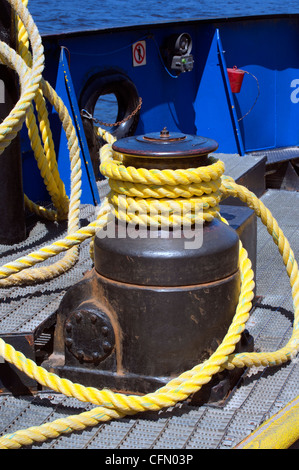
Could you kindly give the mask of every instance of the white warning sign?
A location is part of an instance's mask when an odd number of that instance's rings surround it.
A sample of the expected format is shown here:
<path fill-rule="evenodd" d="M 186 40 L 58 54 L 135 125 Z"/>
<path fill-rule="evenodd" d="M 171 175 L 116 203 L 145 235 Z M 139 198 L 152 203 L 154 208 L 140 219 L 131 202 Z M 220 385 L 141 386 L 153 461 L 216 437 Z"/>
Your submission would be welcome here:
<path fill-rule="evenodd" d="M 144 65 L 146 64 L 146 41 L 140 41 L 133 44 L 132 47 L 133 65 L 134 67 Z"/>

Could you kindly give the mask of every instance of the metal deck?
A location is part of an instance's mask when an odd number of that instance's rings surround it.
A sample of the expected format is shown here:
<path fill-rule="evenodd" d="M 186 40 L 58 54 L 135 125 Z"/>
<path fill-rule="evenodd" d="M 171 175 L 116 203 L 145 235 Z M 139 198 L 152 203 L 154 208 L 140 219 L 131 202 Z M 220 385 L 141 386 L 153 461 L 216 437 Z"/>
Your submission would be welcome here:
<path fill-rule="evenodd" d="M 265 155 L 267 158 L 267 165 L 284 162 L 284 161 L 295 160 L 299 158 L 299 150 L 298 146 L 294 147 L 289 147 L 281 148 L 259 151 L 250 152 L 250 155 L 255 156 L 261 156 Z"/>
<path fill-rule="evenodd" d="M 185 402 L 159 412 L 148 412 L 112 421 L 39 444 L 33 444 L 32 449 L 213 449 L 229 449 L 242 440 L 268 417 L 276 412 L 298 395 L 299 359 L 294 359 L 283 366 L 271 368 L 253 368 L 247 371 L 238 387 L 234 390 L 223 406 L 207 405 L 196 407 Z M 261 297 L 246 326 L 255 339 L 255 350 L 275 350 L 285 344 L 291 334 L 293 313 L 291 291 L 283 263 L 271 238 L 262 224 L 258 222 L 257 275 L 257 295 Z M 74 269 L 50 283 L 23 288 L 1 289 L 0 334 L 30 331 L 55 311 L 68 287 L 81 279 L 82 273 L 92 267 L 89 255 L 89 242 L 85 242 L 80 248 L 80 260 Z M 0 431 L 2 435 L 91 409 L 94 405 L 84 403 L 72 398 L 68 398 L 48 390 L 17 398 L 9 393 L 0 395 Z M 277 219 L 289 241 L 297 259 L 299 258 L 299 192 L 268 190 L 261 198 Z M 27 242 L 14 248 L 2 247 L 1 263 L 14 259 L 22 252 L 31 252 L 38 243 L 49 244 L 53 239 L 51 225 L 38 222 L 32 228 Z M 82 224 L 94 219 L 94 207 L 84 206 L 82 210 Z M 227 165 L 226 173 L 234 177 L 240 168 L 234 170 Z M 55 237 L 62 237 L 65 227 L 55 229 Z"/>

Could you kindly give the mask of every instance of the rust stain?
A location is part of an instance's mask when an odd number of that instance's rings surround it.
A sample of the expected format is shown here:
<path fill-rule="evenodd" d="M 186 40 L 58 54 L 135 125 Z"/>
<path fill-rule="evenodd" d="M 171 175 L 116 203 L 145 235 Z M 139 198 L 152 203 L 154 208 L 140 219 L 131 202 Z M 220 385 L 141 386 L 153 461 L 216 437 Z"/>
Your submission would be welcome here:
<path fill-rule="evenodd" d="M 32 334 L 28 335 L 25 335 L 25 337 L 29 345 L 32 346 L 34 345 L 34 339 Z"/>

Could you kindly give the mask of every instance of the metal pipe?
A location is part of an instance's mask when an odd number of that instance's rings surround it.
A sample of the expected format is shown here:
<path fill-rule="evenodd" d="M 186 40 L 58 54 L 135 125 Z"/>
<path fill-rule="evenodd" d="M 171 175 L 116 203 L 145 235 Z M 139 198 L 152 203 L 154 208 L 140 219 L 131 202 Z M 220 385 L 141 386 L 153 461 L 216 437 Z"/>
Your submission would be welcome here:
<path fill-rule="evenodd" d="M 266 421 L 258 428 L 237 445 L 234 449 L 289 449 L 299 438 L 299 395 L 295 399 L 290 402 L 281 410 Z"/>

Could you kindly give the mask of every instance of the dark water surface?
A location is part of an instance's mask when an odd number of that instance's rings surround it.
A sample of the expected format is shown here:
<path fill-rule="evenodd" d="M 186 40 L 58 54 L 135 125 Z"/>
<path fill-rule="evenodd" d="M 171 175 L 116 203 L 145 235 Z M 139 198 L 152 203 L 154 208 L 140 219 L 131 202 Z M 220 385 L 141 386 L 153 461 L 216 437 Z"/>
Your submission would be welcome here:
<path fill-rule="evenodd" d="M 62 32 L 104 28 L 110 28 L 116 26 L 140 25 L 158 22 L 183 20 L 198 18 L 265 15 L 278 14 L 299 13 L 299 0 L 291 0 L 287 2 L 280 0 L 175 0 L 83 0 L 47 0 L 43 2 L 39 0 L 29 0 L 28 8 L 36 23 L 41 34 L 62 33 Z M 118 105 L 114 93 L 100 97 L 95 107 L 94 116 L 102 121 L 113 123 L 117 121 Z M 102 125 L 106 130 L 111 129 Z"/>
<path fill-rule="evenodd" d="M 38 0 L 29 0 L 29 9 L 41 33 L 56 33 L 74 30 L 82 30 L 149 23 L 203 17 L 241 16 L 267 14 L 299 13 L 299 0 L 291 0 L 287 2 L 280 0 L 199 0 L 176 0 L 170 1 L 152 0 L 50 0 L 42 2 Z"/>

